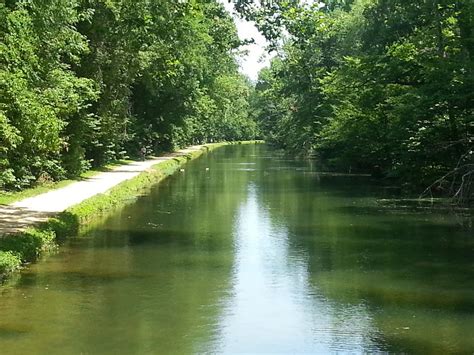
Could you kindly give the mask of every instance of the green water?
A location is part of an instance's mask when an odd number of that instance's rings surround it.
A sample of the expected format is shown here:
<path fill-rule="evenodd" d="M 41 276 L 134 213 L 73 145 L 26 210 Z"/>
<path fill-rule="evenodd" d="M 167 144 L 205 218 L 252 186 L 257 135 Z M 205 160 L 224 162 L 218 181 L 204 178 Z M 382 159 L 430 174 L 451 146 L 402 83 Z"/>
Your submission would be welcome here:
<path fill-rule="evenodd" d="M 384 192 L 367 178 L 318 174 L 318 167 L 307 162 L 288 159 L 263 145 L 224 147 L 190 163 L 185 169 L 157 186 L 148 194 L 93 228 L 83 236 L 70 239 L 58 253 L 30 267 L 14 282 L 0 288 L 0 354 L 150 354 L 229 353 L 324 353 L 345 352 L 474 353 L 474 234 L 462 224 L 464 219 L 454 214 L 433 212 L 380 200 Z"/>

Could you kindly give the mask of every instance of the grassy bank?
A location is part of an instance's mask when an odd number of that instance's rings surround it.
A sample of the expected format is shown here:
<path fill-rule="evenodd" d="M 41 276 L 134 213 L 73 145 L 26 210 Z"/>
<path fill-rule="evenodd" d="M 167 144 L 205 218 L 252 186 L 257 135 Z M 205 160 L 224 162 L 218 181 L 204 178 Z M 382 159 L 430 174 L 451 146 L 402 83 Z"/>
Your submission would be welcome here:
<path fill-rule="evenodd" d="M 176 157 L 156 165 L 132 179 L 122 182 L 103 194 L 98 194 L 77 205 L 70 208 L 44 223 L 28 229 L 22 233 L 0 237 L 0 280 L 20 268 L 23 264 L 35 261 L 45 252 L 55 249 L 60 241 L 69 235 L 73 235 L 77 233 L 81 224 L 91 221 L 104 214 L 134 201 L 134 197 L 138 196 L 146 189 L 170 175 L 187 162 L 198 157 L 204 153 L 229 144 L 251 144 L 256 143 L 260 141 L 248 141 L 244 142 L 222 143 L 209 144 L 199 150 L 183 156 Z"/>
<path fill-rule="evenodd" d="M 69 185 L 80 180 L 92 177 L 102 172 L 110 171 L 114 168 L 119 166 L 133 162 L 133 160 L 118 160 L 96 169 L 92 169 L 85 172 L 78 177 L 73 179 L 69 179 L 58 181 L 43 182 L 34 187 L 23 190 L 17 191 L 8 191 L 0 190 L 0 205 L 3 204 L 4 205 L 42 194 L 52 190 L 58 189 Z"/>

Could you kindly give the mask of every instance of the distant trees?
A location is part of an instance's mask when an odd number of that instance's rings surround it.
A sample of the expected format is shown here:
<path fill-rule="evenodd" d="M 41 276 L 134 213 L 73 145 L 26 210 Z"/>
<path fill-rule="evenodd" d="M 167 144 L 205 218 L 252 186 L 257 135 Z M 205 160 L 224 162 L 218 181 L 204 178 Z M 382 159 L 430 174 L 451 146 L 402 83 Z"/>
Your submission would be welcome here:
<path fill-rule="evenodd" d="M 21 188 L 31 185 L 39 178 L 55 180 L 77 175 L 92 165 L 99 165 L 114 159 L 135 154 L 144 146 L 157 151 L 194 143 L 228 139 L 244 139 L 255 136 L 256 125 L 247 115 L 248 97 L 252 87 L 239 72 L 234 56 L 240 45 L 233 20 L 216 0 L 199 0 L 182 1 L 160 0 L 71 0 L 59 1 L 27 0 L 23 1 L 9 0 L 0 4 L 0 188 Z"/>
<path fill-rule="evenodd" d="M 431 0 L 406 2 L 402 0 L 356 0 L 352 1 L 329 1 L 325 7 L 318 4 L 311 6 L 298 5 L 294 2 L 280 2 L 278 6 L 263 8 L 249 8 L 242 0 L 241 9 L 243 14 L 256 20 L 268 38 L 275 39 L 274 33 L 288 33 L 273 43 L 279 51 L 269 70 L 262 71 L 252 100 L 254 112 L 269 140 L 294 151 L 315 153 L 334 168 L 370 171 L 376 167 L 387 177 L 395 178 L 413 185 L 428 185 L 437 180 L 429 191 L 447 192 L 462 200 L 472 199 L 474 167 L 473 139 L 474 135 L 474 2 L 467 0 Z"/>

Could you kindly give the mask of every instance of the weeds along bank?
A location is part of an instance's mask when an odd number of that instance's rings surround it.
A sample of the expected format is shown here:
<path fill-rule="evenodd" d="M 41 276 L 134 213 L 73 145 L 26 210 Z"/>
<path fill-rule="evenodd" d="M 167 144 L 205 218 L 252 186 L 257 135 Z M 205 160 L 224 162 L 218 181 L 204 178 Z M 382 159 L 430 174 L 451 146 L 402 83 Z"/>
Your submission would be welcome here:
<path fill-rule="evenodd" d="M 131 197 L 137 196 L 152 185 L 171 175 L 180 167 L 187 162 L 215 149 L 230 144 L 252 144 L 259 143 L 259 141 L 244 141 L 229 143 L 219 143 L 204 145 L 201 149 L 182 156 L 178 156 L 156 165 L 132 179 L 122 182 L 103 194 L 99 194 L 77 205 L 71 207 L 46 222 L 17 234 L 7 235 L 0 237 L 0 280 L 4 279 L 17 270 L 24 264 L 37 260 L 43 253 L 56 249 L 61 241 L 68 236 L 78 233 L 81 224 L 92 221 L 108 212 L 132 202 Z"/>

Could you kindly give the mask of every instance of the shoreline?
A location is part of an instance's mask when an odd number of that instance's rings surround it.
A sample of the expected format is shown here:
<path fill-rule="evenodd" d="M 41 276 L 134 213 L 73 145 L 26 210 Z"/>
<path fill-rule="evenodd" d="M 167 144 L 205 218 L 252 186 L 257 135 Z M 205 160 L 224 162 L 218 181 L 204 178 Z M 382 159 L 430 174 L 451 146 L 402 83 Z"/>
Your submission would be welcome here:
<path fill-rule="evenodd" d="M 242 141 L 232 142 L 213 143 L 190 147 L 152 159 L 119 166 L 111 171 L 102 173 L 88 180 L 79 182 L 4 206 L 0 206 L 0 258 L 0 282 L 26 264 L 37 260 L 41 255 L 58 247 L 58 242 L 73 234 L 77 233 L 81 225 L 117 208 L 133 202 L 135 197 L 149 187 L 161 181 L 175 172 L 185 163 L 217 148 L 234 144 L 257 144 L 263 141 Z M 75 195 L 79 192 L 80 196 Z"/>

